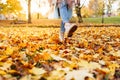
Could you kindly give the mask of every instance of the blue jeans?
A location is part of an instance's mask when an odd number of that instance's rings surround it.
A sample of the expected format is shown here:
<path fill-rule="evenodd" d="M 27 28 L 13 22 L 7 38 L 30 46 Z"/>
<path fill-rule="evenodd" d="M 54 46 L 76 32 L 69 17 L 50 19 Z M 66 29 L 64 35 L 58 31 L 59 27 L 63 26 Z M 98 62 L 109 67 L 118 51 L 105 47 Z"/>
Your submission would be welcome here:
<path fill-rule="evenodd" d="M 72 8 L 67 8 L 67 4 L 64 2 L 62 2 L 59 8 L 60 16 L 62 20 L 61 25 L 60 32 L 65 32 L 65 26 L 64 28 L 65 23 L 69 22 L 69 21 L 72 16 Z"/>

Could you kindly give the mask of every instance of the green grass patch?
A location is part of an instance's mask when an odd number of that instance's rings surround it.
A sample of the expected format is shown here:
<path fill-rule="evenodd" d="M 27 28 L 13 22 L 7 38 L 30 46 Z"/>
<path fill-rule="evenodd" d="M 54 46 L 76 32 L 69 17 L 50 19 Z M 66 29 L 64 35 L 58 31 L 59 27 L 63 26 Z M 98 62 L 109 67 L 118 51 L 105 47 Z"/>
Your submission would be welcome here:
<path fill-rule="evenodd" d="M 120 24 L 120 16 L 116 16 L 118 17 L 105 17 L 104 19 L 104 23 L 107 24 Z M 98 18 L 83 18 L 84 23 L 102 23 L 102 18 L 100 17 Z"/>

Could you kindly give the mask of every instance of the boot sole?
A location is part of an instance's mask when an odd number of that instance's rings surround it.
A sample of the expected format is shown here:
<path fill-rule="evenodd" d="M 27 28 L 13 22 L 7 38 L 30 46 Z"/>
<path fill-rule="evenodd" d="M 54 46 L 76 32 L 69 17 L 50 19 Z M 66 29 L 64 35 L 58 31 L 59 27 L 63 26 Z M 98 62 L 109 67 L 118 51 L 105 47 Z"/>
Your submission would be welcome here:
<path fill-rule="evenodd" d="M 72 37 L 73 33 L 76 31 L 78 26 L 76 25 L 74 25 L 70 30 L 67 36 L 68 37 Z"/>

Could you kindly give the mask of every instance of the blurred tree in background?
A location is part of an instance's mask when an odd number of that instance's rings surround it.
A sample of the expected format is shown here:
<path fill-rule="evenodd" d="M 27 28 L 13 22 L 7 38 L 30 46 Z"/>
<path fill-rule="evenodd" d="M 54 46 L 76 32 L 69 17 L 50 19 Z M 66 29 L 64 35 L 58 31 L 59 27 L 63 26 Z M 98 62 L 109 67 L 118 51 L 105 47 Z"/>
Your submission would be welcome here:
<path fill-rule="evenodd" d="M 28 23 L 31 23 L 31 0 L 28 0 Z"/>
<path fill-rule="evenodd" d="M 108 17 L 110 17 L 112 13 L 112 4 L 116 1 L 118 0 L 107 0 L 106 4 L 107 8 L 107 13 Z"/>
<path fill-rule="evenodd" d="M 6 0 L 6 2 L 4 3 L 0 2 L 0 13 L 4 14 L 15 13 L 13 14 L 18 14 L 22 9 L 21 5 L 19 0 Z"/>
<path fill-rule="evenodd" d="M 84 3 L 82 4 L 81 5 L 81 0 L 79 0 L 78 3 L 79 4 L 75 6 L 75 10 L 77 15 L 78 21 L 80 23 L 84 22 L 83 21 L 82 19 L 82 15 L 81 11 L 84 5 L 86 1 L 87 0 L 84 0 Z"/>
<path fill-rule="evenodd" d="M 103 13 L 103 7 L 104 1 L 102 0 L 90 0 L 89 4 L 88 7 L 89 5 L 89 10 L 92 10 L 93 11 L 93 15 L 92 13 L 93 17 L 97 17 L 102 15 Z"/>
<path fill-rule="evenodd" d="M 81 11 L 82 17 L 85 18 L 92 17 L 90 16 L 94 13 L 93 12 L 90 8 L 89 10 L 89 7 L 84 6 Z"/>

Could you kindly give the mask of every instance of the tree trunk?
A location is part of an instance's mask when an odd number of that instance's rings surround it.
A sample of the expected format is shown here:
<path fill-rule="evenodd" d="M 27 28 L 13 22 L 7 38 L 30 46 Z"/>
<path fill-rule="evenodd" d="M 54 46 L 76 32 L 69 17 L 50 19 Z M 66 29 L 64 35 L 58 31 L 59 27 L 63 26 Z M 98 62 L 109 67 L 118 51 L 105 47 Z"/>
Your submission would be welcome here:
<path fill-rule="evenodd" d="M 81 7 L 80 6 L 76 6 L 76 10 L 75 8 L 78 20 L 79 23 L 82 23 L 83 22 L 81 12 Z"/>
<path fill-rule="evenodd" d="M 37 19 L 40 19 L 40 13 L 38 11 L 37 15 Z M 38 5 L 40 10 L 40 0 L 39 0 Z"/>
<path fill-rule="evenodd" d="M 39 11 L 37 14 L 37 19 L 41 18 L 40 17 Z"/>
<path fill-rule="evenodd" d="M 31 0 L 28 0 L 28 23 L 31 23 Z"/>
<path fill-rule="evenodd" d="M 102 14 L 102 21 L 100 22 L 104 23 L 104 9 L 105 5 L 103 3 Z"/>
<path fill-rule="evenodd" d="M 100 22 L 104 23 L 104 12 L 102 15 L 102 21 Z"/>

